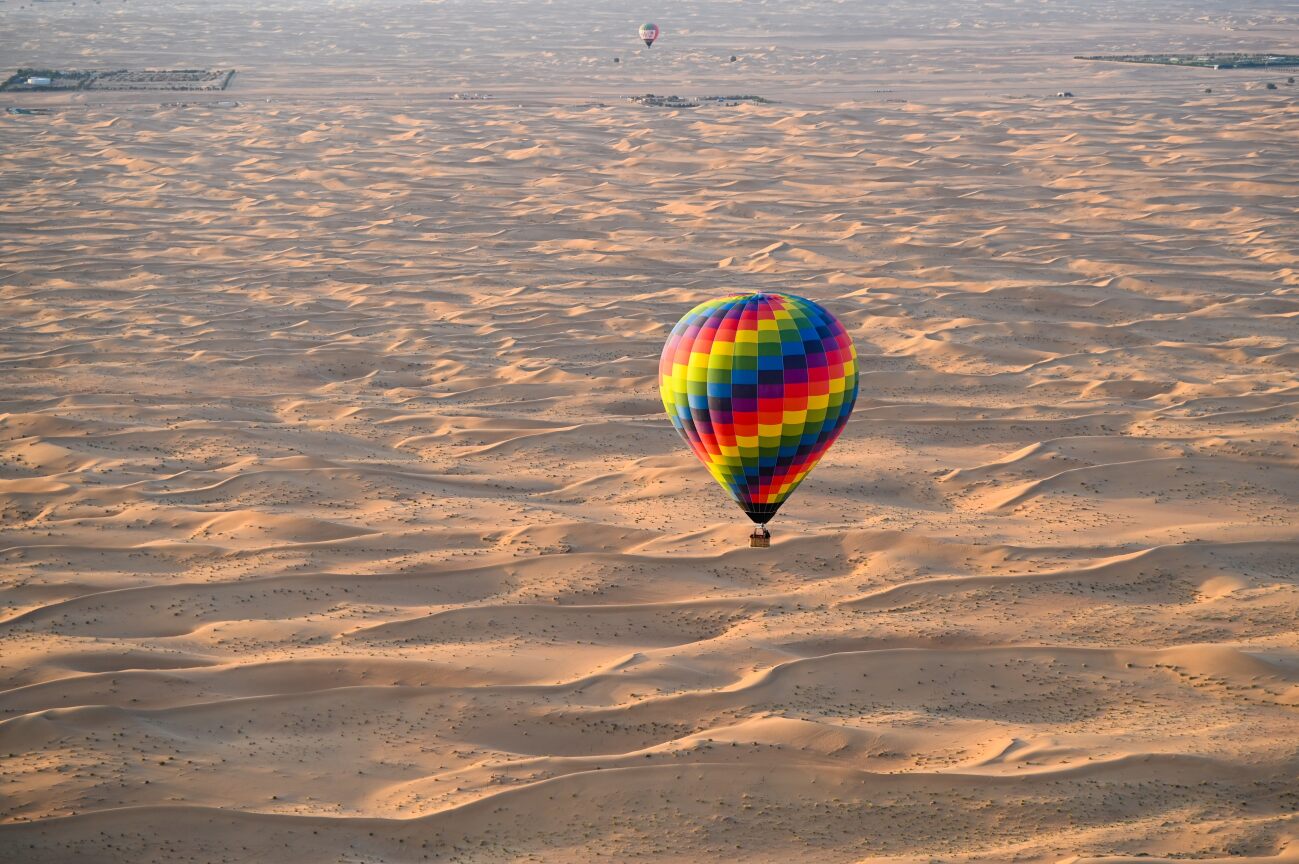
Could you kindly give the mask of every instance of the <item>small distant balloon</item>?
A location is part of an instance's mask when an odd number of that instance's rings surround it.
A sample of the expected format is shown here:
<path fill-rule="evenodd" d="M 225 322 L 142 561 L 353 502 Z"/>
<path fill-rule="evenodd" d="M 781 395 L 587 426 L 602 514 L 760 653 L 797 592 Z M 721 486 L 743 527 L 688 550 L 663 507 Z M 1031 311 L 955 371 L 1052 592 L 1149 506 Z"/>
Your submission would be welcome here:
<path fill-rule="evenodd" d="M 659 27 L 653 23 L 644 23 L 639 29 L 639 36 L 645 43 L 647 47 L 651 47 L 660 34 Z"/>

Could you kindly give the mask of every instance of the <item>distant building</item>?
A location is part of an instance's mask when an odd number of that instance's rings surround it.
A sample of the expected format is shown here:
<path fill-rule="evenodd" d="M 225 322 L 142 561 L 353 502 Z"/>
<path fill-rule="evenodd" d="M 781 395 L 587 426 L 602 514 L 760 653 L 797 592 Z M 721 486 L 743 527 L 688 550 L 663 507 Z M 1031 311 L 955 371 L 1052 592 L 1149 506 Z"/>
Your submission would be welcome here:
<path fill-rule="evenodd" d="M 26 78 L 26 85 L 36 87 L 48 87 L 52 85 L 52 79 L 49 77 L 44 77 L 35 76 Z"/>

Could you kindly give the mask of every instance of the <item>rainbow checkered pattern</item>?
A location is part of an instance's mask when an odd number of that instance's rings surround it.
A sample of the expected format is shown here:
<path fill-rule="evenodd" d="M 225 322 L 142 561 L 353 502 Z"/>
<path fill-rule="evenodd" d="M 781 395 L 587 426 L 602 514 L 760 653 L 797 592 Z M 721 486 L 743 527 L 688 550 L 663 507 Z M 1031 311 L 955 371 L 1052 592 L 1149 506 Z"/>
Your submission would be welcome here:
<path fill-rule="evenodd" d="M 759 293 L 724 297 L 698 304 L 677 323 L 664 346 L 659 365 L 660 393 L 670 421 L 715 478 L 755 523 L 768 522 L 843 430 L 859 393 L 856 353 L 850 337 L 836 318 L 816 303 L 794 295 Z"/>

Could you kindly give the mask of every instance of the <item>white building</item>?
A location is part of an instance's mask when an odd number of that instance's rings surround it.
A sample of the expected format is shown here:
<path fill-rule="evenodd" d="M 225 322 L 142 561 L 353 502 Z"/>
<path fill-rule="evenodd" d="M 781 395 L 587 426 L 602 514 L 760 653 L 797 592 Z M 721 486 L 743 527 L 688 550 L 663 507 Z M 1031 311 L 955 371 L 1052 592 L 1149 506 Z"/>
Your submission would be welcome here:
<path fill-rule="evenodd" d="M 28 86 L 39 87 L 47 87 L 52 85 L 52 79 L 48 77 L 37 77 L 33 76 L 26 79 L 26 83 Z"/>

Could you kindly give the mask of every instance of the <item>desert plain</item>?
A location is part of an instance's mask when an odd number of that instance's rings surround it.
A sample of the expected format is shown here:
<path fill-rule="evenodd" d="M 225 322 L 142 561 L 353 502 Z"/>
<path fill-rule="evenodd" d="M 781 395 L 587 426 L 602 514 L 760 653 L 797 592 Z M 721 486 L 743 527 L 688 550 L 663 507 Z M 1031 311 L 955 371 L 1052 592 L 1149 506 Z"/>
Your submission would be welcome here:
<path fill-rule="evenodd" d="M 1299 88 L 1280 70 L 1212 70 L 1083 62 L 1076 54 L 1214 50 L 1295 52 L 1299 13 L 1289 2 L 828 2 L 610 2 L 3 2 L 0 59 L 7 68 L 236 68 L 232 88 L 218 93 L 4 93 L 0 101 L 51 113 L 0 117 L 0 861 L 12 862 L 942 862 L 1299 861 Z M 774 523 L 771 549 L 746 547 L 747 524 L 670 428 L 657 395 L 657 355 L 679 315 L 709 296 L 764 289 L 818 300 L 845 322 L 860 355 L 861 395 L 845 433 Z M 659 110 L 626 101 L 641 93 L 761 95 L 771 102 Z M 652 51 L 634 37 L 647 17 L 664 29 Z"/>

